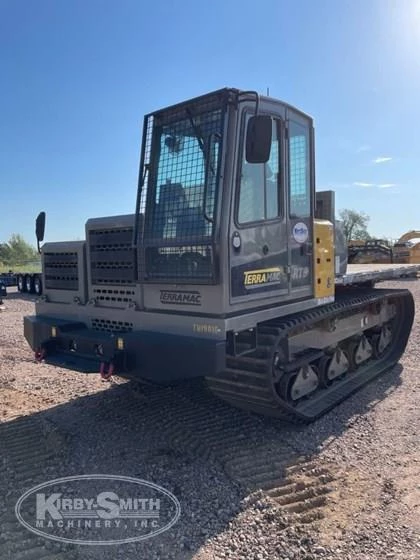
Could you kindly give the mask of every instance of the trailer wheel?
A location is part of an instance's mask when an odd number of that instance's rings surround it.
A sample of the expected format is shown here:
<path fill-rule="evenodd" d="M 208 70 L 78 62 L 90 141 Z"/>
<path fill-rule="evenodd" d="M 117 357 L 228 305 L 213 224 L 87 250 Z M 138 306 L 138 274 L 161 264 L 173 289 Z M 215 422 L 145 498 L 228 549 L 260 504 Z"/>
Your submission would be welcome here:
<path fill-rule="evenodd" d="M 25 277 L 25 281 L 26 291 L 28 293 L 33 293 L 34 289 L 34 283 L 32 275 L 27 274 Z"/>
<path fill-rule="evenodd" d="M 26 285 L 24 276 L 21 274 L 20 273 L 17 277 L 17 283 L 18 291 L 22 293 L 26 292 Z"/>
<path fill-rule="evenodd" d="M 34 288 L 34 293 L 39 296 L 42 295 L 42 281 L 40 276 L 36 275 L 34 279 L 34 284 L 33 282 Z"/>

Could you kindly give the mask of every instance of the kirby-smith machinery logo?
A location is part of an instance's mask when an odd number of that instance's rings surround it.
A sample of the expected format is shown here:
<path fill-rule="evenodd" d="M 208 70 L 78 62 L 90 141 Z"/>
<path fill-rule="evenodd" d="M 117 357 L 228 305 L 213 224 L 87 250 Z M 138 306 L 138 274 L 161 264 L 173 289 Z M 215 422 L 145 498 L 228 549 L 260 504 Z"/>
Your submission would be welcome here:
<path fill-rule="evenodd" d="M 126 476 L 92 474 L 66 477 L 48 481 L 28 490 L 21 496 L 16 504 L 15 513 L 20 523 L 31 532 L 48 539 L 61 542 L 83 545 L 113 545 L 140 541 L 156 536 L 169 529 L 179 520 L 181 510 L 179 500 L 166 489 L 148 481 Z"/>

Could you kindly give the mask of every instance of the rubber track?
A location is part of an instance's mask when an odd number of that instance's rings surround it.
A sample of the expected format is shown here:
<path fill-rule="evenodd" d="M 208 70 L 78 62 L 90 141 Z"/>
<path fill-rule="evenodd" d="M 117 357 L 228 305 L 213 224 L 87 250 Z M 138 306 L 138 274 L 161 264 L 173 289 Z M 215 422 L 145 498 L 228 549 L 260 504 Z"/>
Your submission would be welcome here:
<path fill-rule="evenodd" d="M 44 424 L 32 418 L 22 417 L 0 424 L 0 445 L 2 462 L 0 466 L 0 501 L 2 505 L 2 514 L 0 514 L 0 560 L 62 560 L 76 560 L 80 558 L 75 550 L 63 550 L 61 546 L 47 539 L 41 538 L 29 531 L 20 524 L 15 516 L 14 508 L 17 500 L 23 492 L 39 483 L 48 480 L 51 469 L 56 472 L 59 466 L 60 456 L 57 452 L 58 437 L 54 433 L 46 434 Z M 4 486 L 5 495 L 1 495 Z"/>
<path fill-rule="evenodd" d="M 260 414 L 278 417 L 293 423 L 309 423 L 320 417 L 366 384 L 396 364 L 404 351 L 409 337 L 414 317 L 414 300 L 409 290 L 374 289 L 367 290 L 355 289 L 338 295 L 336 302 L 325 306 L 258 325 L 259 340 L 256 353 L 267 357 L 255 357 L 227 356 L 227 369 L 219 376 L 206 378 L 209 388 L 216 396 L 240 408 Z M 379 302 L 389 298 L 397 302 L 397 318 L 393 344 L 381 359 L 369 362 L 327 389 L 316 391 L 312 397 L 293 406 L 282 399 L 275 390 L 272 375 L 272 359 L 275 349 L 296 328 L 310 328 L 315 324 L 323 320 L 359 312 L 371 304 Z"/>

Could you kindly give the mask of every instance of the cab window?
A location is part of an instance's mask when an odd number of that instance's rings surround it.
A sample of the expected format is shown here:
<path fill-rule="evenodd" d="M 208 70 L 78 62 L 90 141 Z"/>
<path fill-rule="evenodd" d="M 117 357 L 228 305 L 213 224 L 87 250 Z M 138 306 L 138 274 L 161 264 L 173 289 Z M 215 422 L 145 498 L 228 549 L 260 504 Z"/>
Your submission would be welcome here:
<path fill-rule="evenodd" d="M 246 161 L 245 156 L 245 148 L 244 146 L 241 167 L 241 172 L 239 193 L 238 216 L 238 223 L 242 224 L 273 219 L 280 215 L 278 186 L 279 182 L 280 167 L 279 158 L 279 144 L 277 128 L 277 121 L 273 120 L 272 142 L 269 161 L 264 164 L 251 164 Z"/>
<path fill-rule="evenodd" d="M 311 216 L 310 180 L 309 131 L 307 127 L 291 120 L 289 123 L 289 184 L 290 218 L 305 217 Z"/>

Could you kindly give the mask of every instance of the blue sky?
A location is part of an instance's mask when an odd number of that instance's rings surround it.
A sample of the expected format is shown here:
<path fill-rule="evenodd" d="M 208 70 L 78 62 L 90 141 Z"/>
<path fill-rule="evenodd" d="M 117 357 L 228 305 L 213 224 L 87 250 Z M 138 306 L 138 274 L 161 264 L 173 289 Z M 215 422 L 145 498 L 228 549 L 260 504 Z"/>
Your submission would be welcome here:
<path fill-rule="evenodd" d="M 371 216 L 370 231 L 375 235 L 397 237 L 409 229 L 420 229 L 418 190 L 420 183 L 420 2 L 413 0 L 216 0 L 207 3 L 191 0 L 142 2 L 138 0 L 71 0 L 0 0 L 0 192 L 1 196 L 0 243 L 17 231 L 33 242 L 34 216 L 41 210 L 47 210 L 47 240 L 83 239 L 86 218 L 134 212 L 142 120 L 146 112 L 225 86 L 265 91 L 310 113 L 316 121 L 317 189 L 336 189 L 336 208 L 351 208 L 364 211 Z"/>

